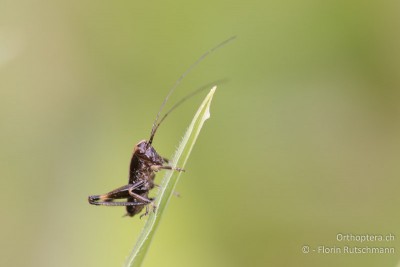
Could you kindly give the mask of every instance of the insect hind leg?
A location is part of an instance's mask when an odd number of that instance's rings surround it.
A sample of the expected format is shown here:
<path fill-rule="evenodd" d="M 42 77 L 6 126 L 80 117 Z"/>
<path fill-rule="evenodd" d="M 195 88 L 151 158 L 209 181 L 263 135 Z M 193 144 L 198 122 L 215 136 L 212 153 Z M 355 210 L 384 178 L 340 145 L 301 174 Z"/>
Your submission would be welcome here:
<path fill-rule="evenodd" d="M 89 196 L 88 200 L 90 204 L 94 205 L 103 206 L 133 206 L 146 205 L 149 203 L 143 202 L 114 202 L 113 203 L 114 199 L 102 199 L 101 196 L 93 195 L 95 196 Z M 103 201 L 98 201 L 98 200 L 102 200 Z"/>
<path fill-rule="evenodd" d="M 113 202 L 114 200 L 127 198 L 130 196 L 129 191 L 133 190 L 139 187 L 143 184 L 143 181 L 139 181 L 139 182 L 122 186 L 112 191 L 105 194 L 99 195 L 93 195 L 88 197 L 88 202 L 93 205 L 115 206 L 135 206 L 142 205 L 146 204 L 146 202 L 140 203 L 142 202 Z"/>
<path fill-rule="evenodd" d="M 146 212 L 143 214 L 142 214 L 140 218 L 144 216 L 148 215 L 149 211 L 149 206 L 151 206 L 153 210 L 154 213 L 156 209 L 157 208 L 153 201 L 154 201 L 154 198 L 147 198 L 138 194 L 134 192 L 133 191 L 133 187 L 132 189 L 128 189 L 130 190 L 128 191 L 131 196 L 137 200 L 144 202 L 146 202 Z"/>

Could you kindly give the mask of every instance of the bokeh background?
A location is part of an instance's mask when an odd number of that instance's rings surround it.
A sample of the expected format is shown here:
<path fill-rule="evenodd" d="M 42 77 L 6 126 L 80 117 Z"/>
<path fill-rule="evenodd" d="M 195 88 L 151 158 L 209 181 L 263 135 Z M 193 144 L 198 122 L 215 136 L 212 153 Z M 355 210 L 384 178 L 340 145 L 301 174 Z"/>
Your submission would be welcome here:
<path fill-rule="evenodd" d="M 394 266 L 399 263 L 400 187 L 400 2 L 387 0 L 365 1 L 179 1 L 16 1 L 0 0 L 0 113 L 1 177 L 0 266 L 122 266 L 134 244 L 146 219 L 122 217 L 125 209 L 89 206 L 87 195 L 104 193 L 126 183 L 129 163 L 134 144 L 147 137 L 155 115 L 168 90 L 181 73 L 205 51 L 230 36 L 237 35 L 237 39 L 209 57 L 186 78 L 171 99 L 169 106 L 192 90 L 223 77 L 230 81 L 220 85 L 211 108 L 211 118 L 205 125 L 177 189 L 182 196 L 170 202 L 146 259 L 145 266 Z M 390 242 L 348 243 L 355 246 L 394 247 L 396 254 L 343 255 L 302 254 L 302 245 L 344 246 L 335 238 L 338 233 L 361 234 L 394 234 L 396 239 Z M 205 93 L 187 103 L 169 117 L 156 136 L 154 145 L 163 156 L 170 157 Z"/>

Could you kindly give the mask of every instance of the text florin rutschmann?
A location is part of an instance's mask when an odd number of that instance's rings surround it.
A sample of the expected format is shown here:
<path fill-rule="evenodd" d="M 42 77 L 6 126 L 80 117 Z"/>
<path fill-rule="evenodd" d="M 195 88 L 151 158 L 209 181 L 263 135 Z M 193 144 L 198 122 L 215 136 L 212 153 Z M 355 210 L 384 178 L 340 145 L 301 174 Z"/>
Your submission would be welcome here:
<path fill-rule="evenodd" d="M 341 233 L 336 234 L 336 241 L 343 244 L 329 245 L 323 245 L 321 244 L 316 246 L 302 245 L 302 252 L 305 254 L 315 253 L 320 254 L 395 254 L 395 247 L 389 245 L 390 243 L 395 241 L 395 235 L 391 233 L 387 234 L 359 234 Z M 355 245 L 354 243 L 359 243 L 359 245 Z M 368 241 L 370 243 L 367 245 Z"/>
<path fill-rule="evenodd" d="M 367 246 L 363 247 L 353 246 L 345 246 L 341 247 L 337 246 L 326 246 L 320 245 L 322 246 L 318 246 L 316 252 L 320 254 L 394 254 L 395 252 L 395 248 L 393 247 L 371 247 Z"/>

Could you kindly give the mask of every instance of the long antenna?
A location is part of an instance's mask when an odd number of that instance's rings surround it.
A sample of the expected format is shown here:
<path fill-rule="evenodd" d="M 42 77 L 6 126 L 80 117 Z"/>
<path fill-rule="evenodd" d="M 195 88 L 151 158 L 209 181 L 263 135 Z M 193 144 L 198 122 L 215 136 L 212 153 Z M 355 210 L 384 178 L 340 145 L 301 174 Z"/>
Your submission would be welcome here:
<path fill-rule="evenodd" d="M 227 79 L 221 79 L 205 85 L 193 91 L 181 99 L 172 107 L 168 110 L 160 120 L 154 127 L 152 130 L 152 135 L 153 137 L 157 130 L 160 125 L 169 114 L 175 109 L 185 102 L 185 101 L 201 92 L 202 91 L 214 85 L 223 83 L 227 81 Z"/>
<path fill-rule="evenodd" d="M 222 47 L 236 38 L 236 36 L 233 36 L 229 38 L 220 43 L 214 47 L 207 51 L 196 60 L 178 79 L 172 87 L 165 98 L 156 116 L 156 118 L 153 124 L 150 136 L 148 143 L 148 146 L 152 144 L 155 133 L 161 123 L 171 111 L 181 104 L 187 99 L 199 92 L 202 91 L 199 89 L 206 89 L 202 87 L 185 97 L 180 101 L 164 115 L 164 116 L 159 123 L 158 121 L 161 113 L 164 107 L 170 96 L 178 86 L 181 82 L 193 69 L 195 67 L 201 62 L 210 54 L 221 47 Z"/>

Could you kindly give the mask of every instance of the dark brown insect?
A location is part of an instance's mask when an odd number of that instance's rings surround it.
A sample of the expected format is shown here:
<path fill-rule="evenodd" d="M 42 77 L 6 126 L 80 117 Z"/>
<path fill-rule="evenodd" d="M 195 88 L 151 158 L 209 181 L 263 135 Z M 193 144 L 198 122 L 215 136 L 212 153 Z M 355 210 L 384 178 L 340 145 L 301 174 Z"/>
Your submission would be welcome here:
<path fill-rule="evenodd" d="M 152 205 L 152 199 L 148 198 L 148 192 L 156 185 L 154 184 L 155 172 L 156 172 L 162 169 L 171 169 L 179 171 L 183 171 L 181 169 L 172 167 L 164 164 L 168 161 L 159 155 L 151 145 L 150 141 L 142 140 L 135 146 L 130 166 L 129 180 L 128 185 L 123 186 L 103 195 L 89 196 L 89 203 L 95 205 L 118 206 L 126 206 L 128 216 L 133 216 L 141 212 L 141 211 L 145 206 Z M 117 199 L 127 199 L 127 202 L 112 202 Z M 149 212 L 147 207 L 145 215 Z"/>
<path fill-rule="evenodd" d="M 142 216 L 148 214 L 150 205 L 155 211 L 154 199 L 149 198 L 149 191 L 157 185 L 154 183 L 155 173 L 163 169 L 179 171 L 185 171 L 182 169 L 170 166 L 167 159 L 160 156 L 153 147 L 152 144 L 156 131 L 160 125 L 169 114 L 186 100 L 203 90 L 210 87 L 209 85 L 201 87 L 183 98 L 178 102 L 169 110 L 165 114 L 159 121 L 161 112 L 169 97 L 187 74 L 208 55 L 225 44 L 236 38 L 231 37 L 208 51 L 204 54 L 180 76 L 168 93 L 161 106 L 153 124 L 149 140 L 142 140 L 135 146 L 130 165 L 129 179 L 128 184 L 102 195 L 94 195 L 88 197 L 89 203 L 93 205 L 114 206 L 126 206 L 127 216 L 133 216 L 139 213 L 146 207 L 146 212 Z M 127 201 L 119 202 L 114 200 L 125 199 Z"/>

